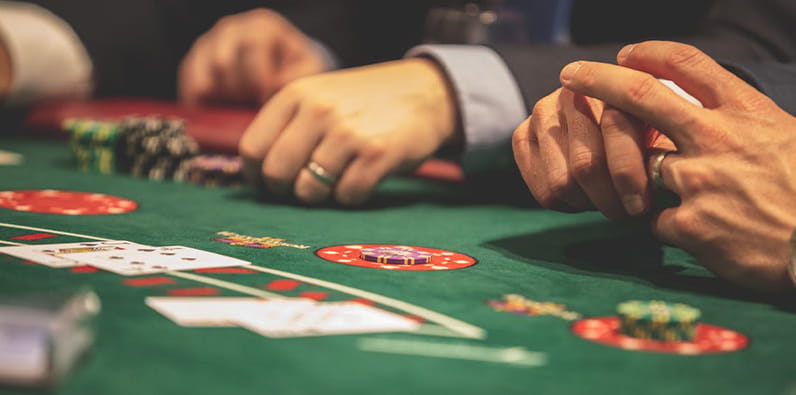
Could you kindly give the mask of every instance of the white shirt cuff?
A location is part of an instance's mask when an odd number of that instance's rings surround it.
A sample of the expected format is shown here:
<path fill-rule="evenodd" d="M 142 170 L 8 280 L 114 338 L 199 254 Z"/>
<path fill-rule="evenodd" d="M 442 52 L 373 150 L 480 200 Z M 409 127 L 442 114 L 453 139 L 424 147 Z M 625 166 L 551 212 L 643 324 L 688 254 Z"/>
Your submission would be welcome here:
<path fill-rule="evenodd" d="M 36 5 L 20 2 L 0 1 L 0 38 L 8 49 L 11 60 L 12 77 L 10 93 L 3 105 L 10 106 L 22 106 L 46 99 L 77 98 L 88 96 L 93 89 L 92 76 L 92 65 L 89 55 L 76 34 L 68 24 L 56 15 Z"/>
<path fill-rule="evenodd" d="M 502 58 L 493 50 L 485 46 L 469 45 L 422 45 L 413 48 L 407 53 L 407 57 L 425 56 L 436 60 L 446 72 L 456 92 L 465 139 L 465 150 L 462 159 L 463 168 L 467 172 L 476 172 L 507 165 L 513 161 L 510 149 L 511 136 L 516 127 L 528 116 L 524 101 L 518 85 Z"/>

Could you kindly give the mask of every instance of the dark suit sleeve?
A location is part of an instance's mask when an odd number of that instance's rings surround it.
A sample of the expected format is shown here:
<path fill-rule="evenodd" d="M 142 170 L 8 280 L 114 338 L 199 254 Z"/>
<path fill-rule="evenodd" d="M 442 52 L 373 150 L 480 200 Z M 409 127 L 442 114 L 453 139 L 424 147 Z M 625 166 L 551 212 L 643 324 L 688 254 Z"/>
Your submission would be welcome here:
<path fill-rule="evenodd" d="M 792 115 L 796 116 L 796 64 L 790 64 L 763 62 L 737 61 L 721 61 L 722 65 L 768 96 L 773 100 L 783 109 Z"/>
<path fill-rule="evenodd" d="M 573 37 L 574 45 L 531 45 L 499 46 L 493 47 L 503 58 L 520 87 L 529 113 L 534 103 L 560 86 L 558 75 L 563 66 L 575 60 L 589 60 L 615 63 L 616 52 L 625 44 L 648 39 L 664 39 L 688 43 L 696 46 L 712 57 L 729 60 L 749 59 L 761 61 L 790 62 L 796 60 L 796 29 L 791 28 L 796 22 L 796 3 L 791 0 L 718 0 L 708 8 L 696 1 L 693 7 L 677 2 L 642 2 L 644 7 L 623 7 L 624 0 L 613 0 L 598 2 L 603 6 L 590 8 L 588 13 L 578 10 L 578 3 L 595 3 L 584 0 L 576 3 L 573 12 L 573 32 L 578 34 Z M 667 28 L 657 19 L 662 14 L 671 25 Z M 637 21 L 650 19 L 650 26 L 646 27 Z M 667 8 L 655 10 L 655 3 L 660 7 L 680 7 L 675 10 Z M 582 14 L 590 14 L 589 19 Z"/>
<path fill-rule="evenodd" d="M 200 35 L 209 30 L 218 19 L 224 16 L 260 7 L 269 8 L 283 15 L 307 35 L 327 45 L 340 60 L 343 66 L 352 66 L 399 58 L 409 48 L 419 42 L 425 10 L 428 6 L 425 1 L 413 0 L 398 4 L 358 0 L 233 0 L 211 1 L 171 0 L 28 0 L 49 10 L 69 23 L 83 42 L 93 62 L 96 96 L 139 96 L 173 98 L 176 94 L 176 80 L 178 64 Z"/>

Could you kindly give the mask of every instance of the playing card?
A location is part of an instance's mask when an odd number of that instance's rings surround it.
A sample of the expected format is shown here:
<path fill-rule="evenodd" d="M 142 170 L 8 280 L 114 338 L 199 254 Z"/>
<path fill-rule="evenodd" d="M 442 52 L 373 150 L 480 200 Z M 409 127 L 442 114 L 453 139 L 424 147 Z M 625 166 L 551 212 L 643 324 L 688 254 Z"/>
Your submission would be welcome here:
<path fill-rule="evenodd" d="M 414 331 L 418 328 L 418 323 L 405 317 L 376 308 L 353 302 L 322 302 L 304 305 L 284 303 L 267 306 L 268 312 L 265 304 L 236 318 L 237 322 L 243 327 L 268 337 L 292 337 L 382 332 Z"/>
<path fill-rule="evenodd" d="M 126 241 L 109 240 L 111 241 L 101 241 L 70 243 L 29 245 L 5 247 L 0 247 L 0 253 L 4 253 L 55 268 L 70 267 L 86 264 L 73 257 L 77 254 L 88 254 L 118 250 L 125 250 L 129 248 L 152 248 L 152 247 Z"/>
<path fill-rule="evenodd" d="M 319 303 L 309 299 L 297 298 L 287 298 L 268 300 L 267 302 L 257 306 L 245 309 L 239 309 L 232 314 L 232 320 L 245 328 L 267 337 L 277 337 L 306 336 L 299 332 L 304 329 L 299 323 L 304 315 L 312 310 Z"/>
<path fill-rule="evenodd" d="M 231 318 L 241 309 L 250 309 L 254 306 L 264 303 L 265 299 L 249 297 L 146 297 L 146 304 L 179 325 L 189 327 L 209 327 L 238 326 Z"/>
<path fill-rule="evenodd" d="M 127 276 L 149 274 L 165 272 L 220 267 L 248 265 L 250 262 L 210 252 L 183 246 L 165 246 L 163 247 L 155 247 L 133 248 L 96 253 L 82 254 L 72 254 L 71 258 L 83 261 L 92 266 Z"/>

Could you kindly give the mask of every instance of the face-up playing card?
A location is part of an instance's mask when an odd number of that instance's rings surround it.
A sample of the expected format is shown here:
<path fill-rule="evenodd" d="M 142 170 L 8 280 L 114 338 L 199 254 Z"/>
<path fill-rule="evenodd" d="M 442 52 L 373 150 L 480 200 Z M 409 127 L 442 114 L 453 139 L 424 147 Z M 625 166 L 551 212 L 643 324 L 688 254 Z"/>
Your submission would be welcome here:
<path fill-rule="evenodd" d="M 76 266 L 86 264 L 72 257 L 78 254 L 105 252 L 110 252 L 116 250 L 122 251 L 131 248 L 152 248 L 152 247 L 126 241 L 95 241 L 89 242 L 31 245 L 4 247 L 0 247 L 0 253 L 4 253 L 48 266 L 58 268 Z"/>
<path fill-rule="evenodd" d="M 264 304 L 253 310 L 237 316 L 235 320 L 245 328 L 268 337 L 294 337 L 382 332 L 400 332 L 417 330 L 419 323 L 401 316 L 373 307 L 353 302 L 326 302 L 301 305 L 295 302 L 286 302 L 282 300 L 273 300 L 271 305 Z"/>
<path fill-rule="evenodd" d="M 249 297 L 146 297 L 146 304 L 179 325 L 189 327 L 211 327 L 238 326 L 231 318 L 241 310 L 249 310 L 268 301 L 264 299 Z"/>
<path fill-rule="evenodd" d="M 130 248 L 126 249 L 92 253 L 76 254 L 70 255 L 71 259 L 80 260 L 92 266 L 127 276 L 159 273 L 163 272 L 246 265 L 251 264 L 249 262 L 210 252 L 182 246 L 165 246 L 158 247 Z"/>

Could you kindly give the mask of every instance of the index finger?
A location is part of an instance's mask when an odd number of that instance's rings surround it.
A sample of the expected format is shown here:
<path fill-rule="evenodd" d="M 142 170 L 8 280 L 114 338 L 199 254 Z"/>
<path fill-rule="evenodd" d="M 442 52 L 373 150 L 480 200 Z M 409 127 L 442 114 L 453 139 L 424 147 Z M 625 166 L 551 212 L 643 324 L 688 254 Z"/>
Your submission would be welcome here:
<path fill-rule="evenodd" d="M 563 86 L 577 93 L 599 99 L 615 107 L 632 114 L 654 127 L 671 138 L 682 152 L 687 152 L 699 144 L 698 128 L 692 128 L 695 124 L 700 122 L 705 110 L 695 106 L 675 93 L 651 75 L 640 71 L 609 64 L 584 61 L 579 61 L 567 65 L 562 71 L 560 77 Z"/>

